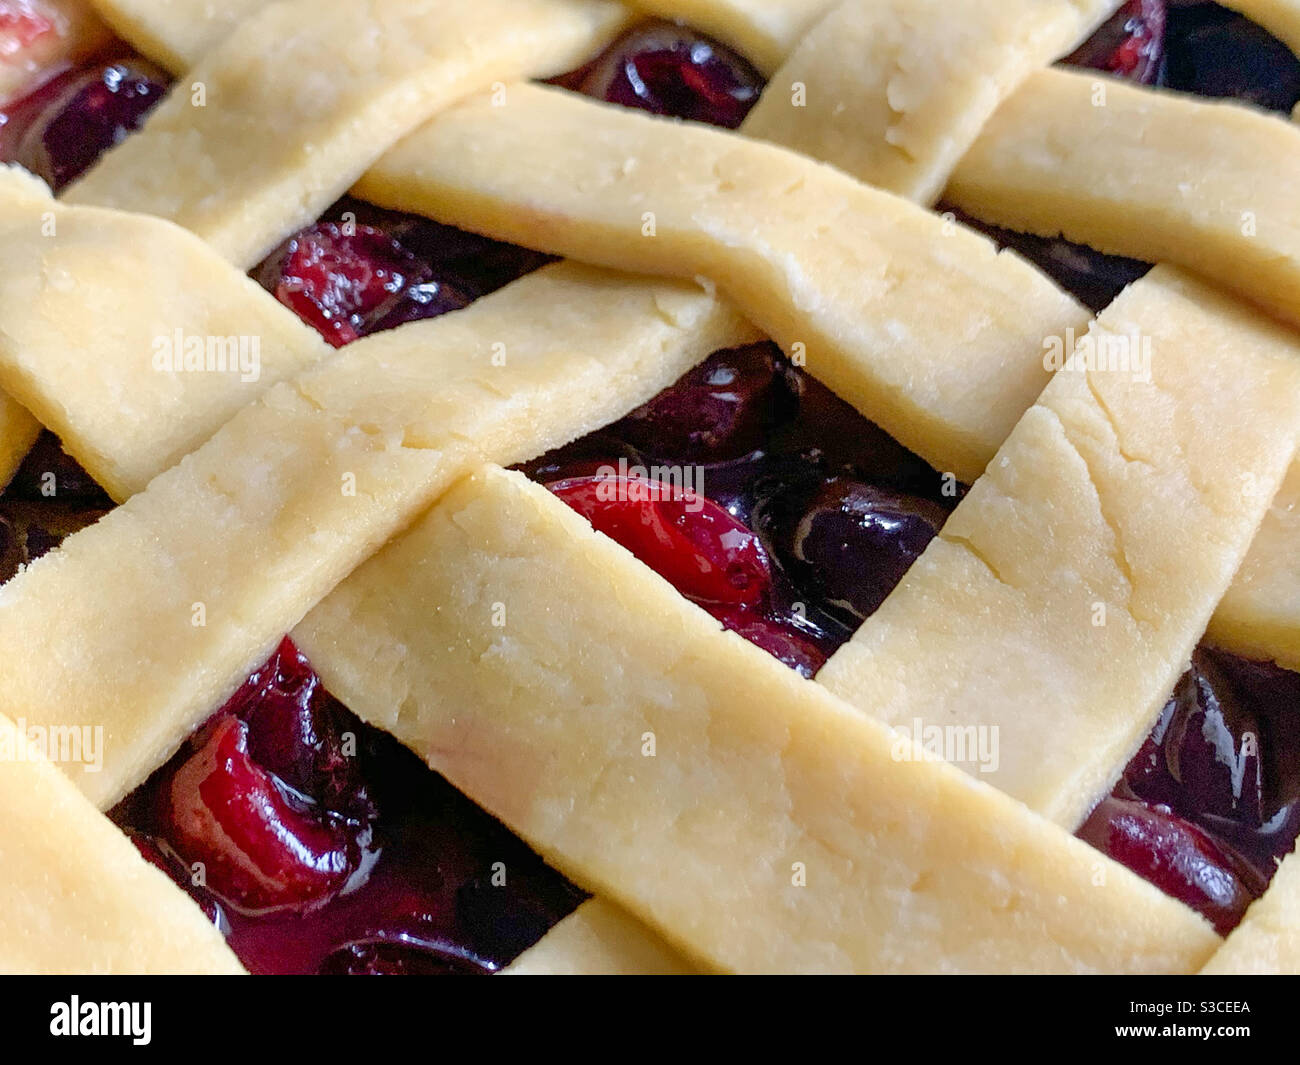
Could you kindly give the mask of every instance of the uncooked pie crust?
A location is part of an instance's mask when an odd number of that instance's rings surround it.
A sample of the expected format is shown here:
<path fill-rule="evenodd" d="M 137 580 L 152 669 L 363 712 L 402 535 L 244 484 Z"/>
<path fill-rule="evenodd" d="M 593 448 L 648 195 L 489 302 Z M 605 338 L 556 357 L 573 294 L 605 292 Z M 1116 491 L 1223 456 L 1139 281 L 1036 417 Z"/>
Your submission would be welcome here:
<path fill-rule="evenodd" d="M 594 0 L 374 1 L 366 10 L 400 37 L 356 40 L 356 7 L 345 0 L 232 3 L 214 20 L 202 0 L 95 4 L 131 42 L 212 94 L 205 109 L 181 92 L 70 191 L 54 237 L 32 228 L 51 203 L 25 179 L 0 179 L 0 224 L 19 289 L 4 293 L 0 385 L 62 433 L 75 456 L 125 504 L 0 589 L 0 639 L 49 649 L 13 662 L 0 713 L 34 724 L 104 724 L 108 741 L 103 772 L 63 774 L 38 759 L 0 772 L 0 854 L 20 872 L 0 886 L 0 969 L 19 971 L 229 971 L 238 965 L 203 917 L 98 814 L 146 776 L 290 629 L 334 692 L 361 715 L 391 731 L 598 897 L 516 962 L 517 971 L 657 967 L 901 971 L 1279 971 L 1299 968 L 1294 857 L 1225 946 L 1200 917 L 1065 832 L 1120 770 L 1222 598 L 1212 629 L 1231 645 L 1297 664 L 1300 582 L 1291 511 L 1272 499 L 1292 459 L 1300 420 L 1293 335 L 1171 266 L 1138 283 L 1093 329 L 1137 328 L 1155 341 L 1153 380 L 1063 372 L 1044 392 L 1043 338 L 1083 332 L 1088 316 L 1027 265 L 908 203 L 772 144 L 656 120 L 515 82 L 576 66 L 627 21 L 627 8 Z M 543 490 L 500 468 L 615 420 L 716 349 L 755 338 L 748 319 L 939 468 L 982 480 L 888 604 L 814 683 L 803 680 L 715 622 Z M 921 201 L 979 175 L 991 203 L 1024 177 L 979 162 L 985 138 L 1052 138 L 1053 122 L 1008 130 L 1039 80 L 1058 97 L 1077 76 L 1033 69 L 1068 51 L 1118 4 L 1019 0 L 946 20 L 933 5 L 698 0 L 635 5 L 680 16 L 748 50 L 779 92 L 803 79 L 811 104 L 801 122 L 783 121 L 775 95 L 757 110 L 753 128 Z M 373 198 L 597 265 L 553 265 L 458 313 L 363 340 L 332 357 L 239 271 L 355 181 Z M 999 787 L 924 757 L 900 760 L 887 720 L 912 698 L 941 715 L 961 707 L 925 662 L 979 654 L 995 640 L 1019 640 L 1021 679 L 982 678 L 1023 711 Z M 158 382 L 138 341 L 160 326 L 231 333 L 242 321 L 283 337 L 261 382 Z M 1289 164 L 1294 135 L 1278 122 L 1113 85 L 1113 101 L 1171 115 L 1170 151 L 1189 107 L 1228 145 L 1268 127 L 1276 168 L 1236 154 L 1224 161 L 1269 182 Z M 354 56 L 358 80 L 285 97 L 281 30 L 306 25 L 295 56 Z M 956 67 L 945 85 L 885 74 L 889 61 L 976 37 L 990 68 Z M 899 44 L 863 73 L 828 30 L 803 31 L 847 6 Z M 1039 720 L 1037 667 L 1088 672 L 1104 656 L 1108 674 Z M 89 378 L 61 346 L 84 343 L 97 306 L 127 322 Z M 828 114 L 843 104 L 913 161 L 875 146 L 849 163 Z M 0 409 L 0 460 L 21 455 L 36 425 L 8 398 Z M 1219 282 L 1266 271 L 1256 249 L 1224 232 Z M 1300 4 L 1237 3 L 1286 40 L 1300 40 Z M 1158 225 L 1136 253 L 1204 270 Z M 937 596 L 951 612 L 960 591 L 980 592 L 943 634 L 922 608 Z M 1100 633 L 1068 621 L 1090 595 L 1111 609 Z M 150 286 L 91 262 L 97 254 L 152 270 Z M 1064 763 L 1050 740 L 1063 728 L 1090 757 Z M 1065 566 L 1069 522 L 1098 534 Z M 1257 291 L 1285 293 L 1291 264 L 1281 259 Z M 1164 171 L 1165 147 L 1133 158 L 1133 173 Z M 1193 513 L 1205 540 L 1176 540 L 1168 528 Z M 1193 189 L 1180 209 L 1218 233 Z M 1266 527 L 1233 589 L 1228 585 L 1261 520 Z M 1089 115 L 1079 137 L 1100 136 L 1114 116 Z M 47 840 L 78 840 L 76 869 Z M 681 278 L 653 281 L 606 272 L 602 265 Z M 1017 540 L 999 544 L 988 531 L 1010 517 Z M 88 920 L 82 887 L 112 919 Z M 43 889 L 54 874 L 70 886 L 54 903 Z M 1269 225 L 1262 246 L 1286 249 L 1285 234 Z M 1223 447 L 1190 428 L 1222 424 Z M 1260 218 L 1279 215 L 1261 183 Z M 140 404 L 104 410 L 103 392 Z M 1106 225 L 1085 202 L 1079 224 Z M 475 47 L 437 51 L 459 34 Z M 43 938 L 14 928 L 58 924 Z M 153 166 L 161 150 L 185 169 Z"/>

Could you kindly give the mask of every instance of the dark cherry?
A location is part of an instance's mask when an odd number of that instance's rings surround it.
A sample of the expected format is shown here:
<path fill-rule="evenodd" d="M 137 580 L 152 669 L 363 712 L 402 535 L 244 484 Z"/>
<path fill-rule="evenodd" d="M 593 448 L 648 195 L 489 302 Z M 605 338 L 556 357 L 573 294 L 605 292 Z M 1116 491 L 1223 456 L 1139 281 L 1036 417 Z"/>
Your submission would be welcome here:
<path fill-rule="evenodd" d="M 1129 258 L 1104 254 L 1085 245 L 1072 242 L 1060 237 L 1043 237 L 1021 233 L 985 223 L 945 203 L 939 210 L 950 214 L 961 223 L 987 235 L 1001 248 L 1009 248 L 1030 261 L 1093 311 L 1102 311 L 1129 285 L 1151 271 L 1152 264 Z"/>
<path fill-rule="evenodd" d="M 741 608 L 728 609 L 713 607 L 710 611 L 724 626 L 769 654 L 788 667 L 808 678 L 814 677 L 827 660 L 828 654 L 821 644 L 796 627 L 792 614 L 785 620 L 779 619 L 771 613 L 763 614 Z"/>
<path fill-rule="evenodd" d="M 329 954 L 319 969 L 319 975 L 483 975 L 494 973 L 497 967 L 490 962 L 452 943 L 439 941 L 422 942 L 399 939 L 393 941 L 377 939 L 350 943 Z"/>
<path fill-rule="evenodd" d="M 794 519 L 780 514 L 790 501 L 778 505 L 774 522 L 777 554 L 799 583 L 860 622 L 873 614 L 940 530 L 947 518 L 947 510 L 934 502 L 841 476 L 828 480 L 819 487 Z"/>
<path fill-rule="evenodd" d="M 757 101 L 764 87 L 764 79 L 743 57 L 703 35 L 669 22 L 653 21 L 630 30 L 589 66 L 557 81 L 589 96 L 624 106 L 728 128 L 737 128 Z"/>
<path fill-rule="evenodd" d="M 643 452 L 658 459 L 707 463 L 737 458 L 758 448 L 784 408 L 792 406 L 778 371 L 784 360 L 775 344 L 764 343 L 716 352 L 672 386 L 607 430 Z"/>
<path fill-rule="evenodd" d="M 326 691 L 305 656 L 286 637 L 266 665 L 254 672 L 227 705 L 226 709 L 249 723 L 248 751 L 253 760 L 282 781 L 328 809 L 356 818 L 372 818 L 377 814 L 360 771 L 357 734 L 345 729 L 343 709 Z"/>
<path fill-rule="evenodd" d="M 1168 55 L 1164 80 L 1166 87 L 1210 97 L 1231 97 L 1288 115 L 1300 98 L 1300 62 L 1289 47 L 1248 18 L 1214 4 L 1174 7 L 1170 12 L 1168 35 Z"/>
<path fill-rule="evenodd" d="M 490 878 L 478 876 L 460 885 L 456 893 L 456 916 L 464 941 L 475 949 L 476 955 L 513 957 L 542 937 L 553 922 L 546 907 L 511 888 L 493 884 Z"/>
<path fill-rule="evenodd" d="M 9 117 L 15 127 L 6 133 L 6 154 L 59 190 L 90 168 L 102 154 L 134 132 L 167 91 L 170 79 L 162 70 L 135 56 L 98 62 L 57 79 L 11 110 Z"/>
<path fill-rule="evenodd" d="M 1101 803 L 1078 832 L 1078 836 L 1164 891 L 1198 911 L 1223 935 L 1238 923 L 1255 895 L 1242 879 L 1249 875 L 1202 830 L 1173 814 L 1168 807 L 1110 797 Z"/>
<path fill-rule="evenodd" d="M 756 535 L 712 501 L 687 490 L 640 478 L 596 476 L 557 481 L 546 485 L 553 494 L 592 523 L 593 527 L 621 544 L 689 597 L 700 602 L 741 605 L 759 604 L 772 581 L 769 560 Z"/>
<path fill-rule="evenodd" d="M 1129 0 L 1080 48 L 1064 61 L 1068 64 L 1100 70 L 1144 84 L 1154 84 L 1160 73 L 1164 54 L 1167 13 L 1165 0 Z"/>
<path fill-rule="evenodd" d="M 158 820 L 170 845 L 186 864 L 203 863 L 206 888 L 236 910 L 250 913 L 305 912 L 337 895 L 361 867 L 370 843 L 369 825 L 350 824 L 288 788 L 251 758 L 247 723 L 234 715 L 221 715 L 192 744 L 194 751 L 175 772 L 159 797 Z"/>
<path fill-rule="evenodd" d="M 430 267 L 435 277 L 445 280 L 469 299 L 475 299 L 494 291 L 553 260 L 547 255 L 465 231 L 418 216 L 381 209 L 357 200 L 345 198 L 328 211 L 325 218 L 331 220 L 341 218 L 346 213 L 360 224 L 377 228 L 396 240 L 408 251 Z"/>
<path fill-rule="evenodd" d="M 46 429 L 41 434 L 4 491 L 4 498 L 43 502 L 52 501 L 91 508 L 108 509 L 114 504 L 111 498 L 75 460 L 64 451 L 57 437 Z"/>
<path fill-rule="evenodd" d="M 1240 702 L 1227 680 L 1205 652 L 1197 652 L 1190 670 L 1181 678 L 1156 727 L 1125 771 L 1125 780 L 1134 795 L 1148 802 L 1169 806 L 1183 816 L 1197 820 L 1206 815 L 1259 828 L 1268 816 L 1262 755 L 1263 733 L 1258 717 Z"/>
<path fill-rule="evenodd" d="M 7 496 L 0 499 L 0 583 L 12 577 L 21 566 L 35 561 L 57 546 L 69 535 L 95 522 L 107 512 L 107 508 L 97 508 L 59 502 L 35 503 L 9 500 Z"/>
<path fill-rule="evenodd" d="M 321 222 L 293 234 L 256 272 L 259 282 L 321 334 L 333 346 L 340 347 L 370 333 L 415 320 L 432 317 L 466 306 L 471 298 L 446 280 L 435 278 L 431 267 L 383 229 L 355 223 Z"/>

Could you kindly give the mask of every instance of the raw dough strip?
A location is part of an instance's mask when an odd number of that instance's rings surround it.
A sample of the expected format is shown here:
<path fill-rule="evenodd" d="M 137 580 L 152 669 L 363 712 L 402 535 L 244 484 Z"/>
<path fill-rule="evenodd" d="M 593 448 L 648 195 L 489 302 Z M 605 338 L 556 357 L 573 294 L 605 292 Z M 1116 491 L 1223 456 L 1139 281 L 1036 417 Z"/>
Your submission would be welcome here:
<path fill-rule="evenodd" d="M 30 414 L 28 410 L 10 396 L 0 393 L 0 490 L 8 484 L 38 437 L 41 429 L 41 423 Z"/>
<path fill-rule="evenodd" d="M 689 960 L 621 908 L 604 899 L 594 898 L 584 903 L 502 971 L 502 975 L 689 975 L 701 972 L 698 964 Z"/>
<path fill-rule="evenodd" d="M 67 201 L 158 214 L 188 228 L 237 265 L 250 266 L 287 234 L 315 219 L 391 144 L 449 103 L 476 90 L 530 76 L 550 76 L 579 65 L 619 29 L 627 14 L 619 5 L 598 0 L 483 0 L 448 5 L 444 0 L 370 0 L 361 27 L 353 0 L 284 0 L 246 18 L 199 61 L 137 131 L 107 155 L 64 194 Z M 204 102 L 195 104 L 193 86 L 202 86 Z"/>
<path fill-rule="evenodd" d="M 1088 335 L 1093 344 L 1150 345 L 1149 380 L 1111 368 L 1060 371 L 897 590 L 820 672 L 818 680 L 871 715 L 912 731 L 918 719 L 927 725 L 984 731 L 998 739 L 998 766 L 988 774 L 968 760 L 968 769 L 1072 831 L 1105 793 L 1155 721 L 1244 555 L 1295 453 L 1300 424 L 1300 338 L 1265 317 L 1172 267 L 1161 267 L 1129 289 L 1101 315 Z"/>
<path fill-rule="evenodd" d="M 144 859 L 132 843 L 75 788 L 71 779 L 85 775 L 83 766 L 71 766 L 68 777 L 46 759 L 8 719 L 0 714 L 0 906 L 0 974 L 240 973 L 244 971 L 216 928 L 167 876 Z"/>
<path fill-rule="evenodd" d="M 950 0 L 848 0 L 825 17 L 804 38 L 774 78 L 740 130 L 744 135 L 778 143 L 830 163 L 867 182 L 927 205 L 937 200 L 958 160 L 970 148 L 999 105 L 1033 72 L 1074 49 L 1118 8 L 1120 0 L 1001 0 L 997 3 L 954 3 Z"/>
<path fill-rule="evenodd" d="M 670 585 L 522 475 L 489 467 L 455 487 L 408 533 L 364 565 L 293 632 L 333 693 L 366 719 L 396 736 L 519 833 L 560 869 L 627 908 L 681 948 L 727 971 L 926 972 L 1186 971 L 1202 964 L 1219 941 L 1196 914 L 998 791 L 944 763 L 922 759 L 887 728 L 794 673 L 684 601 Z M 505 627 L 493 625 L 493 603 L 505 607 Z"/>
<path fill-rule="evenodd" d="M 119 501 L 142 489 L 152 477 L 178 462 L 266 389 L 312 365 L 333 351 L 317 333 L 193 234 L 159 218 L 96 208 L 68 206 L 52 199 L 44 185 L 17 168 L 0 170 L 0 371 L 6 390 L 60 436 L 65 448 Z M 169 370 L 159 356 L 182 358 L 186 340 L 199 346 L 198 368 Z M 231 368 L 206 368 L 209 350 Z M 238 369 L 241 337 L 250 373 Z"/>
<path fill-rule="evenodd" d="M 1047 381 L 1043 338 L 1086 325 L 1088 315 L 1037 271 L 1014 255 L 997 253 L 990 242 L 906 202 L 789 151 L 697 125 L 669 123 L 625 108 L 602 106 L 557 89 L 517 85 L 502 108 L 479 96 L 441 114 L 387 154 L 356 187 L 364 198 L 588 262 L 673 276 L 703 275 L 714 280 L 758 326 L 789 352 L 804 351 L 808 370 L 905 444 L 942 468 L 972 481 Z"/>
<path fill-rule="evenodd" d="M 1300 129 L 1284 119 L 1245 106 L 1141 88 L 1088 71 L 1046 70 L 1037 72 L 997 112 L 953 174 L 946 197 L 972 214 L 1019 231 L 1070 238 L 1105 252 L 1182 265 L 1211 279 L 1294 324 L 1300 324 L 1300 227 L 1294 215 L 1294 188 L 1300 180 Z"/>
<path fill-rule="evenodd" d="M 521 461 L 606 424 L 661 390 L 716 348 L 752 341 L 754 331 L 718 301 L 690 285 L 648 282 L 565 264 L 544 269 L 454 315 L 412 324 L 359 341 L 317 368 L 269 390 L 191 455 L 99 522 L 74 536 L 0 588 L 0 647 L 38 647 L 43 653 L 9 656 L 0 696 L 0 712 L 39 725 L 103 725 L 106 745 L 104 770 L 75 781 L 103 809 L 144 779 L 217 706 L 314 603 L 430 503 L 469 466 L 485 460 Z"/>

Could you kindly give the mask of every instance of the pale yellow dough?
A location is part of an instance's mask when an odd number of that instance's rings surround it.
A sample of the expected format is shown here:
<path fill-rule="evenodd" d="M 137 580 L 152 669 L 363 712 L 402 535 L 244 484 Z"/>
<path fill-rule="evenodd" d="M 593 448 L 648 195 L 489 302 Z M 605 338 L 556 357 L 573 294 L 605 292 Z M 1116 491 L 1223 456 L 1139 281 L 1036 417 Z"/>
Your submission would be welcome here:
<path fill-rule="evenodd" d="M 106 156 L 64 194 L 70 202 L 115 207 L 163 216 L 189 229 L 238 266 L 251 266 L 287 234 L 310 222 L 345 191 L 374 159 L 428 116 L 470 92 L 525 77 L 555 75 L 580 64 L 619 28 L 627 14 L 619 5 L 597 0 L 487 0 L 449 5 L 442 0 L 372 0 L 367 6 L 362 34 L 353 3 L 285 0 L 246 18 L 198 62 L 138 131 Z"/>
<path fill-rule="evenodd" d="M 627 109 L 597 105 L 557 89 L 517 85 L 500 108 L 482 96 L 439 115 L 386 155 L 357 186 L 358 194 L 387 206 L 410 210 L 516 242 L 611 267 L 688 277 L 708 276 L 782 349 L 805 357 L 808 371 L 940 468 L 972 481 L 1046 382 L 1042 338 L 1085 325 L 1087 314 L 1036 270 L 971 232 L 796 154 L 704 127 L 669 123 Z"/>
<path fill-rule="evenodd" d="M 804 38 L 774 78 L 742 127 L 743 134 L 778 143 L 832 164 L 865 181 L 924 204 L 938 199 L 958 159 L 967 151 L 998 106 L 1032 72 L 1073 49 L 1119 6 L 1119 0 L 1000 0 L 996 3 L 953 3 L 949 0 L 848 0 L 819 22 Z"/>
<path fill-rule="evenodd" d="M 943 762 L 903 760 L 891 731 L 785 667 L 684 601 L 674 588 L 521 474 L 489 467 L 449 492 L 412 531 L 368 562 L 293 631 L 331 690 L 363 717 L 398 737 L 580 883 L 619 903 L 688 952 L 730 971 L 1005 972 L 1186 971 L 1202 964 L 1219 940 L 1198 916 L 1016 802 Z"/>
<path fill-rule="evenodd" d="M 41 425 L 22 405 L 7 395 L 0 394 L 0 489 L 7 485 L 40 433 Z"/>
<path fill-rule="evenodd" d="M 1300 341 L 1291 332 L 1184 274 L 1163 266 L 1129 288 L 1094 324 L 1090 338 L 1146 337 L 1151 345 L 1149 380 L 1110 368 L 1059 371 L 934 541 L 883 605 L 820 672 L 818 680 L 871 715 L 915 732 L 915 723 L 993 730 L 1000 758 L 991 773 L 969 761 L 966 768 L 1069 829 L 1076 827 L 1112 784 L 1155 720 L 1245 553 L 1295 453 L 1300 423 Z"/>
<path fill-rule="evenodd" d="M 690 975 L 699 971 L 698 966 L 671 948 L 661 939 L 619 907 L 603 899 L 590 899 L 559 923 L 538 942 L 502 971 L 502 975 Z"/>
<path fill-rule="evenodd" d="M 1213 643 L 1248 657 L 1273 660 L 1290 669 L 1300 670 L 1300 463 L 1293 465 L 1269 508 L 1264 521 L 1236 578 L 1217 608 L 1207 635 Z"/>
<path fill-rule="evenodd" d="M 1086 71 L 1046 70 L 1037 72 L 999 109 L 953 174 L 947 197 L 973 214 L 1016 229 L 1080 241 L 1107 252 L 1179 264 L 1207 276 L 1291 322 L 1300 324 L 1300 226 L 1293 211 L 1295 185 L 1300 179 L 1300 130 L 1285 120 L 1243 106 L 1139 88 Z"/>
<path fill-rule="evenodd" d="M 244 971 L 213 924 L 165 875 L 142 858 L 131 842 L 77 791 L 69 777 L 45 759 L 7 717 L 0 718 L 0 828 L 0 974 L 155 974 L 188 973 L 231 974 Z M 72 779 L 85 774 L 80 765 L 71 765 Z"/>
<path fill-rule="evenodd" d="M 43 185 L 16 169 L 0 169 L 0 319 L 0 370 L 6 391 L 32 411 L 116 499 L 124 499 L 197 447 L 244 406 L 274 384 L 297 374 L 332 351 L 317 333 L 190 232 L 151 216 L 61 204 L 51 199 Z M 197 369 L 169 369 L 172 352 L 183 351 L 185 339 L 199 344 L 203 354 Z M 29 447 L 34 435 L 29 418 L 20 418 L 14 428 Z M 207 369 L 208 347 L 231 369 Z M 241 372 L 236 354 L 242 336 L 249 372 Z M 9 436 L 0 417 L 0 442 Z M 221 340 L 220 350 L 208 338 Z"/>
<path fill-rule="evenodd" d="M 43 647 L 43 653 L 10 657 L 0 695 L 0 711 L 36 724 L 103 724 L 107 745 L 104 770 L 75 780 L 93 801 L 105 808 L 146 777 L 222 701 L 310 607 L 472 465 L 489 457 L 519 462 L 610 422 L 665 387 L 712 350 L 753 339 L 752 330 L 719 302 L 691 285 L 649 282 L 565 264 L 548 267 L 456 314 L 412 324 L 359 341 L 318 368 L 269 390 L 191 455 L 118 508 L 0 587 L 0 647 Z"/>

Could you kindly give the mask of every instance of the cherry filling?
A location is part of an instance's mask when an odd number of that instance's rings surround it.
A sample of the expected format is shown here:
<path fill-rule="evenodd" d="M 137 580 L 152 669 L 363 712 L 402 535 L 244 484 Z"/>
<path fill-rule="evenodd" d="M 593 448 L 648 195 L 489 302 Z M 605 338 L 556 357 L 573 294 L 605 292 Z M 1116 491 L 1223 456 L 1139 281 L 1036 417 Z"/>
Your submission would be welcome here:
<path fill-rule="evenodd" d="M 520 467 L 730 629 L 809 677 L 890 592 L 942 525 L 964 490 L 952 478 L 944 478 L 783 356 L 773 344 L 763 343 L 719 352 L 621 421 Z"/>
<path fill-rule="evenodd" d="M 746 59 L 710 38 L 672 22 L 653 20 L 632 28 L 589 65 L 554 80 L 556 84 L 601 100 L 658 114 L 692 120 L 728 128 L 737 128 L 757 101 L 766 82 Z"/>
<path fill-rule="evenodd" d="M 1197 908 L 1222 931 L 1235 926 L 1248 904 L 1265 890 L 1280 860 L 1293 850 L 1300 827 L 1300 731 L 1294 727 L 1300 710 L 1300 674 L 1202 647 L 1176 687 L 1155 728 L 1125 770 L 1113 793 L 1093 813 L 1078 834 L 1171 894 Z"/>
<path fill-rule="evenodd" d="M 505 829 L 430 771 L 391 738 L 363 724 L 326 692 L 307 661 L 287 638 L 273 655 L 175 756 L 110 814 L 132 836 L 143 855 L 170 875 L 227 934 L 231 946 L 251 971 L 266 973 L 449 973 L 494 971 L 520 953 L 581 901 L 582 895 Z"/>
<path fill-rule="evenodd" d="M 252 971 L 368 974 L 492 972 L 537 939 L 582 898 L 580 892 L 390 737 L 366 726 L 327 693 L 305 659 L 288 640 L 170 760 L 112 813 L 142 853 L 192 896 Z M 770 343 L 719 352 L 619 423 L 524 465 L 523 469 L 727 627 L 808 677 L 874 612 L 937 532 L 964 492 L 791 363 Z M 1300 675 L 1201 649 L 1146 743 L 1079 835 L 1227 929 L 1262 890 L 1300 831 L 1300 756 L 1290 723 L 1300 704 Z M 453 311 L 539 266 L 546 257 L 425 220 L 346 199 L 289 239 L 252 272 L 258 281 L 336 347 L 395 325 Z M 1300 96 L 1300 62 L 1257 25 L 1216 5 L 1133 0 L 1067 61 L 1121 77 L 1287 110 Z M 0 157 L 18 160 L 61 188 L 137 127 L 168 86 L 164 73 L 120 48 L 53 80 L 2 115 Z M 688 29 L 656 21 L 631 30 L 599 58 L 556 83 L 615 103 L 728 127 L 738 126 L 762 90 L 762 79 L 742 57 Z M 0 581 L 106 511 L 111 501 L 46 433 L 0 500 Z M 1148 265 L 1101 255 L 1084 246 L 981 227 L 1033 260 L 1091 305 L 1101 307 Z"/>
<path fill-rule="evenodd" d="M 255 279 L 337 348 L 369 334 L 456 310 L 543 265 L 550 257 L 469 233 L 416 216 L 383 210 L 347 197 L 331 207 L 322 220 L 295 233 L 251 272 Z"/>

